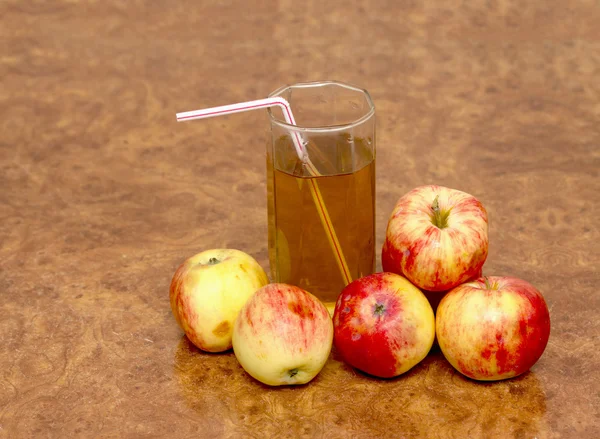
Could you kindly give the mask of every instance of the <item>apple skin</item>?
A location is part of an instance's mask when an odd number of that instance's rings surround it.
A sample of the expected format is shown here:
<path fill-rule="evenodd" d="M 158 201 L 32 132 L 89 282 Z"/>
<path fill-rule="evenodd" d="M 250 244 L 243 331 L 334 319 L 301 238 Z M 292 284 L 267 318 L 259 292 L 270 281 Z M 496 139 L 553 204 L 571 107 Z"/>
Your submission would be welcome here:
<path fill-rule="evenodd" d="M 435 314 L 437 313 L 437 308 L 439 304 L 442 299 L 450 290 L 442 291 L 433 291 L 421 290 L 429 302 Z M 476 280 L 483 275 L 483 271 L 481 268 L 475 275 L 467 281 L 467 282 Z"/>
<path fill-rule="evenodd" d="M 233 329 L 233 348 L 236 358 L 247 373 L 262 383 L 272 386 L 305 384 L 313 379 L 321 370 L 327 361 L 332 347 L 333 335 L 333 325 L 327 309 L 319 299 L 299 287 L 281 283 L 272 283 L 260 289 L 249 299 L 240 312 Z"/>
<path fill-rule="evenodd" d="M 435 334 L 435 318 L 431 306 L 421 291 L 400 275 L 385 272 L 370 275 L 353 281 L 343 289 L 338 298 L 334 311 L 334 346 L 345 362 L 360 370 L 376 377 L 391 378 L 406 372 L 425 358 L 432 346 Z"/>
<path fill-rule="evenodd" d="M 394 208 L 387 225 L 386 236 L 382 251 L 382 266 L 384 271 L 397 273 L 404 276 L 421 289 L 432 291 L 447 291 L 475 276 L 481 269 L 488 255 L 488 218 L 487 213 L 481 202 L 471 195 L 461 191 L 440 186 L 430 185 L 415 188 L 400 198 Z M 432 220 L 434 203 L 437 198 L 440 213 L 447 213 L 447 226 L 440 228 Z"/>
<path fill-rule="evenodd" d="M 200 349 L 209 352 L 221 352 L 231 349 L 233 324 L 241 308 L 255 291 L 269 282 L 266 273 L 254 258 L 244 252 L 233 249 L 211 249 L 197 254 L 189 258 L 176 270 L 170 285 L 170 303 L 173 314 L 178 324 L 192 343 Z"/>
<path fill-rule="evenodd" d="M 446 294 L 452 290 L 444 291 L 435 291 L 433 292 L 425 290 L 421 290 L 427 299 L 431 306 L 435 315 L 437 316 L 437 309 L 441 301 Z M 481 268 L 478 273 L 472 278 L 467 281 L 467 282 L 475 280 L 483 275 Z M 433 349 L 439 350 L 439 344 L 437 340 L 437 334 L 434 338 Z"/>
<path fill-rule="evenodd" d="M 536 288 L 526 281 L 511 277 L 487 276 L 458 286 L 445 295 L 438 306 L 436 318 L 436 330 L 438 343 L 445 357 L 459 372 L 472 379 L 488 381 L 505 379 L 517 376 L 527 371 L 536 363 L 543 353 L 548 342 L 550 331 L 550 318 L 547 305 L 542 295 Z"/>

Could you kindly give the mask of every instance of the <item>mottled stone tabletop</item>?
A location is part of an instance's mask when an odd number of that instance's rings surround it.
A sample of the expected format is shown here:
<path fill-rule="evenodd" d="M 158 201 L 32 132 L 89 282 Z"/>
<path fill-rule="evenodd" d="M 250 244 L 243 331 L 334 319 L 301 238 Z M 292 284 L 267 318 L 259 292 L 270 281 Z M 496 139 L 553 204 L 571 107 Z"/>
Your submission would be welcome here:
<path fill-rule="evenodd" d="M 2 0 L 0 10 L 0 438 L 113 437 L 373 438 L 377 437 L 486 438 L 600 438 L 599 197 L 600 145 L 600 4 L 596 1 L 330 1 L 150 1 Z M 333 352 L 321 374 L 307 386 L 269 389 L 248 377 L 231 353 L 205 355 L 192 346 L 178 328 L 169 308 L 168 287 L 176 267 L 189 255 L 214 247 L 234 247 L 249 253 L 268 269 L 265 158 L 269 116 L 262 112 L 177 124 L 175 112 L 263 97 L 283 84 L 332 78 L 368 88 L 377 107 L 377 247 L 381 248 L 387 218 L 397 198 L 414 187 L 432 182 L 474 193 L 489 210 L 491 245 L 483 274 L 510 275 L 528 280 L 544 293 L 551 312 L 552 331 L 547 350 L 530 372 L 510 381 L 480 384 L 458 375 L 436 350 L 406 375 L 390 380 L 376 380 L 351 369 Z"/>

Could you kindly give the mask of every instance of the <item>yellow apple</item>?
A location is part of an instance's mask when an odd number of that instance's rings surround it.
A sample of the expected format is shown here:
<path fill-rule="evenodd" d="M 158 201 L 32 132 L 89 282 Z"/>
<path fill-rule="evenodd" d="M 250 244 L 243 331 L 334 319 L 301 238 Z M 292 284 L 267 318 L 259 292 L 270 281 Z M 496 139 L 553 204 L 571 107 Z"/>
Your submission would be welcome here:
<path fill-rule="evenodd" d="M 220 352 L 231 349 L 233 324 L 241 308 L 254 292 L 268 283 L 267 275 L 255 259 L 241 251 L 233 249 L 211 249 L 188 258 L 176 271 L 170 284 L 170 303 L 173 314 L 177 322 L 191 342 L 200 349 L 209 352 Z"/>
<path fill-rule="evenodd" d="M 313 295 L 295 286 L 275 282 L 259 289 L 246 303 L 240 312 L 233 330 L 233 349 L 236 357 L 241 365 L 252 377 L 265 384 L 273 386 L 303 384 L 312 380 L 321 370 L 327 361 L 332 347 L 333 335 L 333 325 L 326 307 Z"/>

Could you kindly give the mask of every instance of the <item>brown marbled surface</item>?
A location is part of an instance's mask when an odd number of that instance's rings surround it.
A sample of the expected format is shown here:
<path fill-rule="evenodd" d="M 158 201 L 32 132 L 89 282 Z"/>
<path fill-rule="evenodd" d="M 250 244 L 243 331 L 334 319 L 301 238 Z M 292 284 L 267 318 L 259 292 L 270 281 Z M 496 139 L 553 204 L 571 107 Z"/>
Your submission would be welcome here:
<path fill-rule="evenodd" d="M 0 12 L 0 438 L 51 437 L 265 437 L 600 438 L 599 202 L 600 138 L 600 4 L 596 1 L 382 1 L 360 2 L 286 1 L 154 2 L 148 1 L 2 0 Z M 175 112 L 263 97 L 284 83 L 334 78 L 369 89 L 378 110 L 377 239 L 380 248 L 389 212 L 398 197 L 418 184 L 435 183 L 474 193 L 489 210 L 491 248 L 483 273 L 521 276 L 542 290 L 551 309 L 552 334 L 545 354 L 529 373 L 511 381 L 483 384 L 461 378 L 437 351 L 406 375 L 393 380 L 377 380 L 355 372 L 333 355 L 319 376 L 305 387 L 267 389 L 245 374 L 232 353 L 204 354 L 191 346 L 177 326 L 168 307 L 168 286 L 175 268 L 188 256 L 211 247 L 235 247 L 251 254 L 268 269 L 264 148 L 268 138 L 267 113 L 252 113 L 177 125 Z"/>

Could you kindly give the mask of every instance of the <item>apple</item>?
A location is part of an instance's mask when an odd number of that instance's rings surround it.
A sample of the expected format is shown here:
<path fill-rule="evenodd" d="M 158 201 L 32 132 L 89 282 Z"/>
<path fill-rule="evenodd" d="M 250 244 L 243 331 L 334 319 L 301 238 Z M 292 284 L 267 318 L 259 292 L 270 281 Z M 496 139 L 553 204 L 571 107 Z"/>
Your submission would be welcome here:
<path fill-rule="evenodd" d="M 476 198 L 464 192 L 440 186 L 430 185 L 415 188 L 400 198 L 394 208 L 387 225 L 386 236 L 382 251 L 382 266 L 384 271 L 397 273 L 406 277 L 419 288 L 430 291 L 443 291 L 448 290 L 472 278 L 483 266 L 488 254 L 488 219 L 486 210 Z"/>
<path fill-rule="evenodd" d="M 192 343 L 200 349 L 209 352 L 220 352 L 231 349 L 233 324 L 241 308 L 255 291 L 268 283 L 267 275 L 255 259 L 241 251 L 233 249 L 211 249 L 194 255 L 181 264 L 173 276 L 170 286 L 170 303 L 173 314 L 178 324 Z"/>
<path fill-rule="evenodd" d="M 501 380 L 517 376 L 529 370 L 538 360 L 544 351 L 548 341 L 550 332 L 550 318 L 547 305 L 542 295 L 536 288 L 526 281 L 511 277 L 487 276 L 458 286 L 445 295 L 438 306 L 436 320 L 437 339 L 443 354 L 453 367 L 466 376 L 478 380 Z"/>
<path fill-rule="evenodd" d="M 333 329 L 331 318 L 326 308 L 318 298 L 298 287 L 281 283 L 273 283 L 261 288 L 249 299 L 240 312 L 233 329 L 233 348 L 235 356 L 246 372 L 259 381 L 271 386 L 304 384 L 312 380 L 321 370 L 327 361 L 332 347 Z"/>
<path fill-rule="evenodd" d="M 386 378 L 394 377 L 406 372 L 425 358 L 432 346 L 435 334 L 435 320 L 433 310 L 423 293 L 402 276 L 384 272 L 371 275 L 357 279 L 346 286 L 339 295 L 334 311 L 334 344 L 342 359 L 350 365 L 370 375 Z"/>

